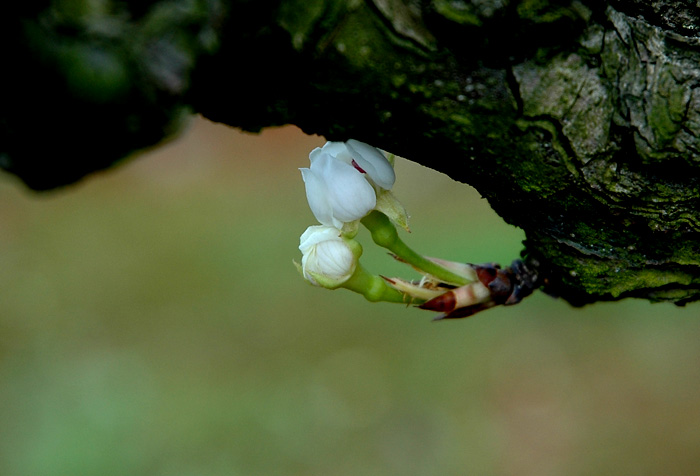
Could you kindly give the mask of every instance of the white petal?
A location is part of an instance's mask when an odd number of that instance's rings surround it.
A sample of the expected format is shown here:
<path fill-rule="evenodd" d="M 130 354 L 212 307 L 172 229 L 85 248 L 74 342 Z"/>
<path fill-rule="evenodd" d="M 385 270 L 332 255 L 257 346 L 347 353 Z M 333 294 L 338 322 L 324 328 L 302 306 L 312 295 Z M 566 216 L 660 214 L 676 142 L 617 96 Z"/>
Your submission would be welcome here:
<path fill-rule="evenodd" d="M 343 241 L 325 241 L 318 244 L 316 248 L 316 255 L 320 268 L 325 275 L 336 278 L 349 277 L 354 269 L 354 264 L 355 258 L 348 246 Z"/>
<path fill-rule="evenodd" d="M 310 209 L 318 221 L 324 225 L 331 226 L 338 228 L 342 228 L 342 222 L 334 218 L 333 209 L 327 184 L 320 175 L 309 168 L 300 168 L 305 185 L 306 194 Z"/>
<path fill-rule="evenodd" d="M 348 148 L 344 142 L 328 142 L 322 147 L 323 152 L 327 153 L 332 156 L 346 163 L 350 164 L 351 160 L 350 154 Z"/>
<path fill-rule="evenodd" d="M 315 225 L 313 226 L 309 226 L 301 236 L 300 241 L 299 249 L 302 253 L 306 253 L 313 246 L 323 241 L 334 240 L 342 240 L 340 230 L 334 227 L 322 225 Z"/>
<path fill-rule="evenodd" d="M 342 222 L 350 222 L 362 218 L 376 206 L 376 194 L 373 188 L 361 173 L 351 165 L 335 160 L 325 153 L 312 163 L 311 169 L 314 174 L 321 178 L 326 188 L 326 198 L 332 210 L 332 217 Z M 321 223 L 326 224 L 318 216 L 315 211 L 314 214 Z M 342 228 L 334 222 L 335 227 Z"/>
<path fill-rule="evenodd" d="M 384 155 L 377 149 L 365 143 L 350 138 L 346 143 L 348 149 L 357 163 L 378 186 L 385 189 L 391 189 L 395 181 L 395 173 L 393 168 Z"/>
<path fill-rule="evenodd" d="M 320 153 L 322 153 L 322 148 L 317 147 L 312 150 L 309 155 L 310 162 L 313 163 L 315 159 L 319 156 Z"/>

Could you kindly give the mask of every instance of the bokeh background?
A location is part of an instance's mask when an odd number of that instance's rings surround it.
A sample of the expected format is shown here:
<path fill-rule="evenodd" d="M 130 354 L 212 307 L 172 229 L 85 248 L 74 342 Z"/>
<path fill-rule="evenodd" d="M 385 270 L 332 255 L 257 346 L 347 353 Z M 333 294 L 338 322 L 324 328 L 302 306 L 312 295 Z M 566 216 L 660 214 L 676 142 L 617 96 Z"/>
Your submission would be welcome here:
<path fill-rule="evenodd" d="M 368 303 L 360 295 L 311 287 L 300 278 L 291 262 L 299 259 L 298 236 L 315 220 L 308 209 L 298 167 L 308 166 L 308 152 L 325 141 L 288 127 L 251 135 L 195 117 L 186 133 L 173 142 L 66 189 L 44 194 L 31 193 L 9 175 L 0 177 L 0 470 L 2 476 L 116 475 L 147 476 L 294 475 L 692 475 L 700 473 L 700 306 L 681 308 L 638 301 L 598 304 L 578 310 L 539 292 L 516 307 L 494 309 L 465 320 L 431 323 L 432 313 L 398 305 Z M 520 252 L 523 232 L 502 222 L 473 189 L 414 163 L 398 160 L 396 193 L 411 213 L 412 233 L 403 238 L 419 252 L 454 260 L 510 263 Z M 365 266 L 381 274 L 416 276 L 373 246 L 365 233 Z"/>

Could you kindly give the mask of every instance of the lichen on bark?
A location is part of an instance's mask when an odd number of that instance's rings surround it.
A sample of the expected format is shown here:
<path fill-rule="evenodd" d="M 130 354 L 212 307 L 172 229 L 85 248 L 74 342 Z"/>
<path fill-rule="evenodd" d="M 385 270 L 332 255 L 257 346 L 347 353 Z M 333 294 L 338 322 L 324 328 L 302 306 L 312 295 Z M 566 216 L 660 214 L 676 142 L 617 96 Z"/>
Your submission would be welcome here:
<path fill-rule="evenodd" d="M 6 108 L 1 113 L 2 165 L 37 189 L 66 185 L 161 139 L 173 129 L 182 111 L 196 111 L 214 120 L 253 131 L 272 125 L 293 124 L 332 140 L 359 139 L 446 173 L 477 188 L 504 220 L 526 230 L 525 258 L 538 267 L 544 289 L 576 305 L 631 296 L 682 303 L 700 299 L 700 95 L 700 13 L 679 1 L 617 0 L 610 5 L 584 0 L 331 0 L 254 2 L 250 0 L 156 0 L 135 5 L 111 1 L 47 0 L 1 20 L 3 40 L 27 39 L 9 61 L 11 87 L 1 92 Z M 50 153 L 70 149 L 74 157 L 55 161 Z M 79 133 L 91 134 L 85 146 L 71 147 Z M 43 117 L 23 107 L 28 103 L 45 112 Z M 30 142 L 37 133 L 50 140 Z"/>

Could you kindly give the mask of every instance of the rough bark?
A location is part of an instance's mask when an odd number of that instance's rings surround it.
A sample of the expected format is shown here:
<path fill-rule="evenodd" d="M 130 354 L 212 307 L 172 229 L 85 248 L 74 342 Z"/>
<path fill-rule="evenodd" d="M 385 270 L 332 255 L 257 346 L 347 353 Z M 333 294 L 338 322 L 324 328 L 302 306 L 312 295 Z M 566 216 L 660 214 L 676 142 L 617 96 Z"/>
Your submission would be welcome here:
<path fill-rule="evenodd" d="M 476 187 L 506 221 L 526 230 L 526 260 L 537 265 L 546 291 L 561 296 L 576 305 L 631 296 L 683 304 L 700 298 L 700 10 L 685 2 L 624 0 L 604 4 L 588 0 L 366 0 L 294 0 L 260 1 L 186 0 L 135 2 L 56 0 L 26 6 L 18 17 L 2 17 L 0 26 L 7 53 L 0 122 L 0 164 L 38 190 L 69 184 L 175 132 L 181 115 L 190 111 L 252 132 L 271 125 L 292 124 L 332 140 L 359 139 L 435 169 Z M 435 203 L 445 207 L 446 197 L 434 197 Z"/>

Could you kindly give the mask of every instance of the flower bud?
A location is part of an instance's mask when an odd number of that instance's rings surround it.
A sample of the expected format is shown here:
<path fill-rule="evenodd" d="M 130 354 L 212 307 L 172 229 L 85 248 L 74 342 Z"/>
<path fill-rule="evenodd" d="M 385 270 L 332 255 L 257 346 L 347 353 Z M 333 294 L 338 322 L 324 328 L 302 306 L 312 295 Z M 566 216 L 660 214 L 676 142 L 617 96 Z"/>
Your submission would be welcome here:
<path fill-rule="evenodd" d="M 308 227 L 306 231 L 301 235 L 299 248 L 303 255 L 301 265 L 304 278 L 315 285 L 333 289 L 339 287 L 351 277 L 355 270 L 358 260 L 352 246 L 352 241 L 344 239 L 339 229 L 329 226 L 320 225 Z"/>

